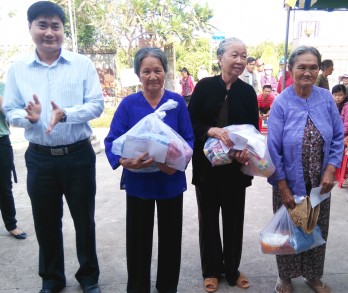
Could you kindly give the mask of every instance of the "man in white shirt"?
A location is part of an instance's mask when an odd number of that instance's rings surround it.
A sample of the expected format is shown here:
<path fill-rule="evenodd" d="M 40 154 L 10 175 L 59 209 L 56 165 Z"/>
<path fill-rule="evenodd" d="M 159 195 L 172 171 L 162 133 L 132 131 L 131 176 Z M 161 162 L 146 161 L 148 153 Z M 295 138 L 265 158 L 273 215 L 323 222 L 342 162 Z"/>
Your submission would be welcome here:
<path fill-rule="evenodd" d="M 239 78 L 252 86 L 257 94 L 258 91 L 258 84 L 257 77 L 254 71 L 254 70 L 256 63 L 256 59 L 253 57 L 248 57 L 247 60 L 247 64 L 243 72 L 239 77 Z"/>

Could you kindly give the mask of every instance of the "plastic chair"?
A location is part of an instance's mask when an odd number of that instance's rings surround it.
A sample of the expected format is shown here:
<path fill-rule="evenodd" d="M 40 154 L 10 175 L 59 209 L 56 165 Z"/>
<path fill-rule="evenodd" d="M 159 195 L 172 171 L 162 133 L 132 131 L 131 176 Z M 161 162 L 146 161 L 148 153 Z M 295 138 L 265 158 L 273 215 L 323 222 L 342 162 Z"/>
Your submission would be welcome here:
<path fill-rule="evenodd" d="M 348 177 L 348 151 L 346 150 L 345 150 L 342 162 L 341 168 L 336 169 L 336 171 L 335 176 L 338 183 L 338 187 L 341 188 L 342 188 L 343 184 Z"/>

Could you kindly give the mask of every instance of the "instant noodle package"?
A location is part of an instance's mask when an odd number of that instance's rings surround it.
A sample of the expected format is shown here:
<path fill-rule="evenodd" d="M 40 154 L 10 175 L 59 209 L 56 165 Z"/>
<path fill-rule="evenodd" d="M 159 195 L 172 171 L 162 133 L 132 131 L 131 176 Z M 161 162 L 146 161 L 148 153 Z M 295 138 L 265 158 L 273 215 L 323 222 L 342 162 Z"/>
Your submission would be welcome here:
<path fill-rule="evenodd" d="M 245 148 L 249 151 L 249 158 L 248 165 L 241 166 L 241 170 L 245 175 L 268 177 L 274 173 L 275 169 L 274 165 L 270 157 L 265 136 L 259 133 L 253 125 L 245 124 L 240 125 L 231 125 L 223 128 L 228 130 L 230 138 L 233 143 L 232 149 L 228 149 L 220 140 L 212 137 L 208 138 L 204 146 L 204 153 L 213 166 L 225 165 L 231 163 L 233 159 L 231 154 L 236 150 L 241 150 Z"/>

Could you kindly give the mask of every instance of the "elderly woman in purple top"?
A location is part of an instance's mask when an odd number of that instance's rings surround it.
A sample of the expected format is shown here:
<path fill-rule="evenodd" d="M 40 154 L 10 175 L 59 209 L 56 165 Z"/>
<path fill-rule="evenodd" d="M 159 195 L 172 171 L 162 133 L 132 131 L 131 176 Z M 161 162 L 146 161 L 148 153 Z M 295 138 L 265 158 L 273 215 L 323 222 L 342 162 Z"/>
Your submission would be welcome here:
<path fill-rule="evenodd" d="M 158 262 L 156 288 L 161 293 L 176 293 L 179 278 L 181 255 L 182 222 L 183 204 L 183 192 L 187 189 L 185 173 L 174 169 L 164 164 L 156 163 L 160 171 L 149 173 L 133 172 L 128 169 L 140 169 L 148 167 L 154 163 L 153 158 L 146 159 L 146 153 L 135 159 L 128 159 L 115 155 L 111 151 L 113 141 L 125 133 L 144 117 L 153 112 L 170 99 L 177 101 L 179 105 L 174 109 L 167 111 L 163 121 L 183 137 L 193 149 L 194 137 L 190 119 L 186 104 L 182 96 L 164 89 L 164 82 L 167 69 L 167 59 L 163 51 L 157 48 L 142 48 L 136 53 L 134 61 L 135 72 L 138 76 L 143 86 L 142 91 L 128 96 L 123 99 L 116 111 L 110 127 L 110 131 L 105 140 L 105 151 L 113 170 L 122 165 L 123 171 L 121 182 L 121 188 L 126 190 L 127 197 L 126 240 L 128 278 L 127 293 L 150 293 L 151 277 L 151 262 L 155 205 L 157 207 L 158 229 Z"/>
<path fill-rule="evenodd" d="M 276 171 L 268 180 L 273 186 L 273 209 L 275 213 L 283 203 L 288 208 L 295 208 L 294 195 L 309 195 L 312 188 L 321 186 L 321 194 L 330 192 L 334 185 L 334 175 L 336 168 L 340 167 L 343 149 L 343 125 L 336 105 L 329 91 L 313 86 L 318 75 L 321 62 L 320 52 L 313 47 L 302 46 L 293 51 L 289 59 L 289 70 L 294 80 L 294 84 L 284 90 L 273 103 L 268 124 L 268 145 L 271 157 L 276 167 Z M 309 287 L 320 293 L 332 292 L 331 288 L 324 284 L 321 280 L 323 273 L 326 245 L 318 247 L 296 255 L 276 255 L 279 276 L 276 284 L 275 291 L 285 293 L 292 292 L 291 279 L 302 276 Z M 327 240 L 329 223 L 330 197 L 320 203 L 320 212 L 318 223 L 324 239 Z"/>

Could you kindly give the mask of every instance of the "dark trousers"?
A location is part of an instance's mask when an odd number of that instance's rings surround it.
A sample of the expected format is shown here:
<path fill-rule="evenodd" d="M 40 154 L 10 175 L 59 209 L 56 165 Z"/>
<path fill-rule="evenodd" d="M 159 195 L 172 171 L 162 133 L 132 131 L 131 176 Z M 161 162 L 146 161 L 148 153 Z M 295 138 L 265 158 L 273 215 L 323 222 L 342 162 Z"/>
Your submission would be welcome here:
<path fill-rule="evenodd" d="M 11 231 L 17 228 L 16 224 L 17 222 L 15 217 L 16 213 L 15 205 L 12 190 L 12 181 L 13 159 L 13 152 L 9 137 L 10 136 L 0 137 L 0 207 L 2 218 L 4 222 L 7 231 Z"/>
<path fill-rule="evenodd" d="M 39 274 L 43 280 L 43 288 L 58 290 L 66 285 L 64 269 L 63 237 L 62 233 L 63 199 L 64 194 L 73 220 L 76 232 L 76 243 L 77 255 L 80 266 L 75 276 L 79 283 L 84 286 L 98 283 L 99 270 L 96 252 L 94 215 L 95 211 L 95 195 L 96 191 L 95 166 L 95 155 L 91 145 L 87 144 L 82 148 L 66 155 L 54 155 L 38 152 L 28 147 L 25 156 L 28 173 L 27 178 L 27 187 L 31 202 L 36 234 L 39 246 Z"/>
<path fill-rule="evenodd" d="M 156 287 L 159 293 L 176 293 L 179 278 L 181 258 L 182 223 L 183 205 L 183 196 L 182 194 L 174 198 L 162 200 L 155 200 L 143 199 L 127 195 L 127 223 L 126 234 L 128 279 L 127 290 L 128 293 L 149 293 L 151 290 L 151 265 L 155 203 L 157 206 L 158 238 L 158 253 L 157 276 Z"/>
<path fill-rule="evenodd" d="M 201 258 L 202 274 L 204 278 L 211 277 L 218 277 L 225 272 L 226 279 L 230 285 L 234 285 L 240 274 L 238 269 L 240 264 L 242 251 L 243 233 L 244 218 L 245 196 L 245 187 L 236 187 L 230 182 L 221 182 L 215 184 L 203 183 L 196 187 L 196 193 L 198 206 L 199 226 L 199 237 Z M 223 243 L 221 240 L 219 222 L 220 208 L 222 216 L 222 223 Z"/>

